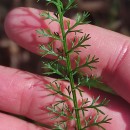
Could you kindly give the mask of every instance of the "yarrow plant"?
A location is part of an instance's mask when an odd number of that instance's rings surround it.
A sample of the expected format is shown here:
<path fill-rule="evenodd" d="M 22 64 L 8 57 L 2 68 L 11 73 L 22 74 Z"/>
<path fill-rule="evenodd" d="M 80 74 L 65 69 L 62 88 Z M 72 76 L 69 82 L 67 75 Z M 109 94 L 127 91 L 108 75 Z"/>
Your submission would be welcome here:
<path fill-rule="evenodd" d="M 79 70 L 85 67 L 91 70 L 95 69 L 95 63 L 99 62 L 99 58 L 95 56 L 88 55 L 85 62 L 81 65 L 81 60 L 79 55 L 80 53 L 79 48 L 87 48 L 91 45 L 84 43 L 91 38 L 90 37 L 89 34 L 84 34 L 82 30 L 77 28 L 77 26 L 90 23 L 85 20 L 89 17 L 89 13 L 84 12 L 81 16 L 81 14 L 77 14 L 76 22 L 72 25 L 69 19 L 66 20 L 66 23 L 64 21 L 64 16 L 67 11 L 77 6 L 74 0 L 68 0 L 66 5 L 63 4 L 62 0 L 46 0 L 48 4 L 52 4 L 56 7 L 57 11 L 53 15 L 45 11 L 40 14 L 45 20 L 48 19 L 52 22 L 49 23 L 56 22 L 60 25 L 60 32 L 53 32 L 49 29 L 38 29 L 37 32 L 40 36 L 51 38 L 51 40 L 47 46 L 43 45 L 40 45 L 40 49 L 43 57 L 49 55 L 55 57 L 55 59 L 48 62 L 44 62 L 44 68 L 49 69 L 49 72 L 46 72 L 47 75 L 56 74 L 60 76 L 61 78 L 47 84 L 46 87 L 51 94 L 47 96 L 58 96 L 62 97 L 61 100 L 57 101 L 53 104 L 46 106 L 46 110 L 54 116 L 50 119 L 55 121 L 53 126 L 49 129 L 56 130 L 70 130 L 70 124 L 73 122 L 73 127 L 71 130 L 85 130 L 91 127 L 98 127 L 103 130 L 105 130 L 102 124 L 110 123 L 111 118 L 108 117 L 100 108 L 108 104 L 109 101 L 105 99 L 99 102 L 99 96 L 91 101 L 83 96 L 84 90 L 80 87 L 87 84 L 89 88 L 96 82 L 96 78 L 92 76 L 84 76 L 84 73 Z M 58 83 L 58 80 L 62 80 L 66 81 L 70 84 L 66 87 L 64 92 L 62 88 L 62 85 Z M 54 50 L 54 43 L 58 41 L 60 45 L 61 43 L 62 49 L 58 48 Z M 72 54 L 76 55 L 74 62 L 75 66 L 72 65 L 71 58 Z M 67 38 L 71 34 L 75 35 L 68 44 Z M 77 84 L 75 84 L 74 78 L 77 74 L 78 76 Z M 79 33 L 84 35 L 79 38 L 77 35 Z M 77 95 L 79 92 L 80 98 L 80 103 Z M 102 119 L 98 117 L 102 114 Z M 89 113 L 90 110 L 95 113 Z M 65 30 L 65 23 L 67 27 Z"/>

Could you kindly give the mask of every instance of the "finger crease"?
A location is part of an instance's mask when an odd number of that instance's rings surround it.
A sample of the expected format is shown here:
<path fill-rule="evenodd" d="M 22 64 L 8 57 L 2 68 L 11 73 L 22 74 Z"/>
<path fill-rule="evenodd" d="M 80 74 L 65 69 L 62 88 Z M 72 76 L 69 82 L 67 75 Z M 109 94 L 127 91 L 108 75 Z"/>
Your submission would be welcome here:
<path fill-rule="evenodd" d="M 126 56 L 128 51 L 129 45 L 127 40 L 122 47 L 116 59 L 115 60 L 115 61 L 111 69 L 111 72 L 114 73 L 119 67 L 123 60 Z"/>

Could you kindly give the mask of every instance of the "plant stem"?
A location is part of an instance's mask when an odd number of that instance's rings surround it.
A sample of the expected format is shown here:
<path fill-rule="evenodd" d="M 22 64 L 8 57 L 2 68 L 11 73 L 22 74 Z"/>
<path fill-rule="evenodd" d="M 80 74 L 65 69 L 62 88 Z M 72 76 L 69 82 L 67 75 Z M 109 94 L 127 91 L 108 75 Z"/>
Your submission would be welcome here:
<path fill-rule="evenodd" d="M 64 30 L 64 29 L 63 14 L 61 9 L 58 5 L 57 7 L 59 15 L 60 24 L 62 36 L 63 40 L 62 38 L 63 42 L 63 48 L 65 52 L 66 58 L 66 62 L 67 66 L 66 64 L 67 68 L 67 72 L 69 76 L 71 89 L 72 90 L 73 102 L 74 107 L 76 116 L 76 122 L 78 130 L 81 130 L 82 127 L 81 126 L 80 116 L 79 112 L 77 99 L 75 86 L 74 83 L 74 78 L 72 72 L 70 57 L 70 54 L 66 52 L 68 52 L 67 40 L 66 39 L 66 34 Z M 57 0 L 58 3 L 60 3 L 60 0 Z"/>

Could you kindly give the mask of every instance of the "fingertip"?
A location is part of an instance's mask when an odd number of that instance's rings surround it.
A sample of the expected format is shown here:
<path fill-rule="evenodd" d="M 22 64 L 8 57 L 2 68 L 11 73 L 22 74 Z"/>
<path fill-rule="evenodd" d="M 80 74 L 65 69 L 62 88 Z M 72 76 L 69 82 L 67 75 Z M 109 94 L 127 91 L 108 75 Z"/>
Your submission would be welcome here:
<path fill-rule="evenodd" d="M 40 11 L 32 8 L 19 7 L 21 8 L 16 8 L 11 11 L 10 11 L 5 20 L 5 21 L 4 25 L 7 36 L 12 40 L 18 44 L 26 49 L 30 48 L 29 49 L 29 50 L 36 53 L 36 43 L 37 45 L 39 41 L 37 39 L 36 33 L 36 29 L 40 28 L 42 24 L 40 20 L 40 15 L 39 17 Z"/>
<path fill-rule="evenodd" d="M 4 25 L 6 33 L 8 36 L 8 37 L 21 46 L 26 49 L 37 54 L 39 54 L 39 44 L 46 44 L 48 43 L 50 39 L 46 37 L 39 37 L 37 33 L 36 34 L 36 30 L 41 28 L 46 29 L 46 28 L 48 29 L 50 28 L 52 32 L 54 31 L 58 32 L 59 31 L 59 27 L 57 23 L 55 22 L 52 23 L 54 24 L 49 24 L 50 21 L 48 20 L 44 20 L 40 15 L 40 14 L 42 11 L 37 9 L 31 8 L 19 7 L 21 8 L 16 8 L 11 11 L 7 16 L 5 20 L 5 24 Z"/>
<path fill-rule="evenodd" d="M 41 128 L 40 126 L 36 126 L 36 125 L 25 121 L 15 117 L 1 113 L 0 114 L 0 130 L 48 130 L 45 128 Z"/>
<path fill-rule="evenodd" d="M 8 13 L 5 19 L 5 25 L 4 23 L 6 31 L 8 32 L 8 30 L 12 31 L 9 29 L 15 29 L 12 27 L 18 26 L 19 28 L 20 24 L 22 26 L 23 24 L 23 26 L 27 25 L 29 26 L 33 25 L 37 26 L 40 25 L 39 21 L 38 21 L 40 17 L 38 14 L 40 14 L 41 11 L 33 8 L 20 7 L 16 8 L 15 8 Z M 36 19 L 33 19 L 34 18 Z"/>

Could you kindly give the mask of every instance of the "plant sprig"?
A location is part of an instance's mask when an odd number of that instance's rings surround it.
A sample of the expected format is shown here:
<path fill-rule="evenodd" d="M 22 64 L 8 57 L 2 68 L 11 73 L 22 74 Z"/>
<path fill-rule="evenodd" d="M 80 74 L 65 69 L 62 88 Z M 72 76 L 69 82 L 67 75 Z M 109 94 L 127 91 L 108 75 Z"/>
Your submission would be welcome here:
<path fill-rule="evenodd" d="M 77 85 L 75 85 L 75 83 L 74 76 L 77 75 L 82 68 L 88 68 L 91 70 L 96 69 L 95 64 L 95 63 L 99 62 L 99 58 L 96 58 L 96 56 L 92 56 L 88 55 L 84 64 L 81 64 L 80 58 L 79 54 L 80 54 L 79 48 L 86 48 L 90 46 L 91 45 L 84 43 L 91 38 L 89 34 L 86 34 L 85 35 L 81 29 L 77 29 L 77 26 L 90 23 L 86 20 L 90 14 L 85 12 L 82 15 L 78 14 L 75 22 L 72 26 L 71 23 L 68 19 L 67 22 L 67 30 L 65 30 L 64 23 L 64 14 L 69 10 L 76 7 L 75 1 L 73 0 L 68 0 L 66 7 L 63 3 L 62 0 L 46 0 L 48 4 L 52 4 L 56 6 L 57 11 L 55 12 L 53 17 L 49 12 L 44 12 L 40 14 L 46 21 L 46 19 L 50 19 L 52 21 L 48 24 L 51 24 L 52 22 L 56 22 L 59 24 L 60 28 L 60 32 L 53 32 L 49 29 L 38 29 L 37 32 L 41 37 L 47 37 L 51 38 L 51 40 L 48 44 L 47 46 L 43 45 L 40 45 L 40 47 L 41 53 L 43 57 L 49 55 L 54 56 L 56 60 L 45 63 L 44 61 L 44 68 L 50 69 L 49 70 L 49 72 L 46 72 L 47 75 L 54 74 L 60 75 L 62 78 L 62 80 L 65 80 L 69 82 L 69 85 L 64 89 L 66 90 L 61 89 L 61 85 L 56 81 L 58 80 L 51 82 L 52 83 L 46 85 L 46 88 L 52 93 L 47 96 L 52 96 L 57 95 L 63 97 L 60 101 L 57 101 L 57 102 L 46 107 L 46 108 L 49 112 L 49 113 L 53 115 L 52 120 L 56 119 L 60 119 L 59 120 L 55 122 L 53 127 L 52 130 L 68 130 L 68 123 L 73 121 L 74 123 L 75 121 L 75 126 L 73 126 L 73 129 L 78 130 L 85 130 L 90 127 L 95 126 L 99 127 L 103 130 L 105 130 L 105 128 L 101 125 L 106 123 L 110 123 L 111 118 L 108 118 L 108 117 L 100 108 L 107 105 L 109 101 L 105 99 L 99 102 L 99 100 L 100 96 L 95 99 L 93 97 L 92 101 L 88 101 L 90 100 L 84 98 L 83 96 L 83 92 L 84 92 L 81 88 L 82 85 L 86 85 L 87 84 L 89 88 L 94 84 L 96 80 L 95 79 L 97 78 L 85 77 L 80 72 Z M 57 41 L 59 41 L 62 45 L 63 49 L 61 50 L 57 48 L 57 53 L 55 50 L 54 52 L 53 44 Z M 72 69 L 71 56 L 72 53 L 76 53 L 77 57 L 78 57 L 75 61 L 76 66 Z M 75 34 L 73 39 L 69 43 L 71 47 L 69 49 L 67 41 L 67 35 L 73 33 Z M 86 112 L 87 113 L 89 109 L 90 109 L 96 112 L 97 113 L 92 113 L 92 115 L 87 116 Z M 78 91 L 81 97 L 80 105 L 77 98 L 77 93 Z M 99 114 L 104 115 L 103 120 L 99 119 Z M 82 37 L 77 37 L 78 32 L 79 33 L 84 34 Z M 72 106 L 71 108 L 67 101 L 72 102 Z M 65 66 L 58 63 L 62 63 L 64 60 Z"/>

